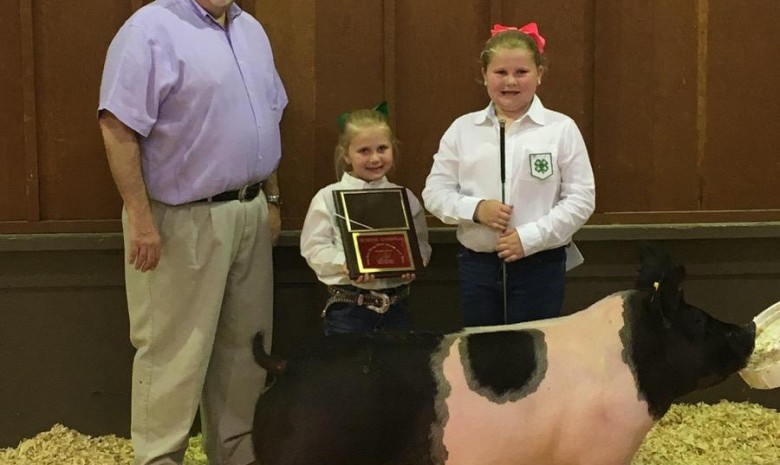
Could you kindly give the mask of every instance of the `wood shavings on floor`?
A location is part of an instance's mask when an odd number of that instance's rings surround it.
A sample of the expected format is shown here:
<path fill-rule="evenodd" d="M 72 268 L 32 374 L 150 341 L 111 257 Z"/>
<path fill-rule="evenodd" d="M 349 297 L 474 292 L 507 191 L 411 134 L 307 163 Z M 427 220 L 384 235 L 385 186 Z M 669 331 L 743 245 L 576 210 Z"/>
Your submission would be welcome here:
<path fill-rule="evenodd" d="M 24 440 L 14 449 L 0 449 L 0 465 L 132 465 L 133 452 L 130 440 L 113 435 L 94 437 L 84 435 L 62 425 L 57 424 L 51 430 L 38 434 L 34 438 Z M 189 439 L 189 446 L 185 455 L 184 465 L 208 465 L 207 459 L 202 447 L 202 439 L 200 435 Z"/>
<path fill-rule="evenodd" d="M 631 465 L 780 465 L 780 412 L 753 403 L 737 403 L 724 401 L 714 405 L 700 403 L 695 405 L 675 404 L 670 410 L 654 427 L 647 436 Z"/>
<path fill-rule="evenodd" d="M 649 434 L 630 465 L 780 465 L 780 412 L 753 403 L 737 403 L 725 401 L 714 405 L 700 403 L 695 405 L 675 404 Z M 55 425 L 51 430 L 21 442 L 17 448 L 0 449 L 0 465 L 131 465 L 133 454 L 129 439 L 112 436 L 90 437 L 61 425 Z M 201 436 L 191 437 L 183 465 L 208 465 L 202 447 Z"/>

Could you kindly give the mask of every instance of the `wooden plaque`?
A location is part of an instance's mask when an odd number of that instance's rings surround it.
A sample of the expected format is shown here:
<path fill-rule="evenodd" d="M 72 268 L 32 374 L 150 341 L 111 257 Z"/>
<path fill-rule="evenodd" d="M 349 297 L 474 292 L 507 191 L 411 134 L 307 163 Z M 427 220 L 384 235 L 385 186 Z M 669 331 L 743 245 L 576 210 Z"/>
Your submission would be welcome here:
<path fill-rule="evenodd" d="M 337 190 L 333 191 L 335 205 L 348 267 L 350 279 L 355 279 L 362 274 L 370 273 L 380 277 L 389 277 L 400 276 L 406 273 L 419 273 L 423 267 L 412 214 L 405 188 L 386 188 L 384 189 L 349 190 Z"/>

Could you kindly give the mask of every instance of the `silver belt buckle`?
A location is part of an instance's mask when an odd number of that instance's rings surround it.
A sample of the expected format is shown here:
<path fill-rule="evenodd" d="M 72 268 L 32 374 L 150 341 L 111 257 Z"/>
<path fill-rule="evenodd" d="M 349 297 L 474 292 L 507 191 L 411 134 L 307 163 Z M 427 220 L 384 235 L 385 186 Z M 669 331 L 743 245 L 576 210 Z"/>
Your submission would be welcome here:
<path fill-rule="evenodd" d="M 387 294 L 381 293 L 374 291 L 370 291 L 371 295 L 380 299 L 382 303 L 379 307 L 372 305 L 366 305 L 366 307 L 380 314 L 383 314 L 387 312 L 390 306 L 390 298 Z"/>
<path fill-rule="evenodd" d="M 240 202 L 244 202 L 246 198 L 247 188 L 248 190 L 249 185 L 245 185 L 239 189 L 238 195 L 238 199 Z"/>

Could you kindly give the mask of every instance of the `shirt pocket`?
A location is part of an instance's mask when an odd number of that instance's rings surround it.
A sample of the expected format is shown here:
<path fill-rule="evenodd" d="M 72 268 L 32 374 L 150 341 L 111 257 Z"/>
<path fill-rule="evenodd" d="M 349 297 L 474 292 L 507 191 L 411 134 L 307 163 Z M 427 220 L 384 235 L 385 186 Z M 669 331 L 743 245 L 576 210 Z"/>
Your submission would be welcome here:
<path fill-rule="evenodd" d="M 550 145 L 531 145 L 523 148 L 521 155 L 516 161 L 515 172 L 519 180 L 523 182 L 538 183 L 548 183 L 557 184 L 560 179 L 560 172 L 558 164 L 558 158 L 557 147 Z"/>

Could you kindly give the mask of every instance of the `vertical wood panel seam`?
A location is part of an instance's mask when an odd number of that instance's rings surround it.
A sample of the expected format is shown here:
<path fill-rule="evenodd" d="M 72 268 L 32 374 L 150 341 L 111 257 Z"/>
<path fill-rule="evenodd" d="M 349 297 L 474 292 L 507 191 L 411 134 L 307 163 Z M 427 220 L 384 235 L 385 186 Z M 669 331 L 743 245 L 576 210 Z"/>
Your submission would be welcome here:
<path fill-rule="evenodd" d="M 395 0 L 384 0 L 383 5 L 384 9 L 383 13 L 384 19 L 383 49 L 384 61 L 384 98 L 390 106 L 390 122 L 392 127 L 397 128 L 396 123 L 397 108 L 396 103 L 396 55 L 397 51 L 396 42 L 396 4 Z"/>
<path fill-rule="evenodd" d="M 25 209 L 27 221 L 40 221 L 40 191 L 38 157 L 38 143 L 36 111 L 34 34 L 33 27 L 32 0 L 21 0 L 19 5 L 22 77 L 23 123 L 22 122 L 25 165 Z"/>
<path fill-rule="evenodd" d="M 259 10 L 256 9 L 256 1 L 250 1 L 248 2 L 244 2 L 242 8 L 243 10 L 251 15 L 256 18 L 258 16 L 254 13 Z"/>
<path fill-rule="evenodd" d="M 490 12 L 491 24 L 489 24 L 487 30 L 489 31 L 493 25 L 499 23 L 503 23 L 502 18 L 502 3 L 501 5 L 502 0 L 490 0 Z"/>
<path fill-rule="evenodd" d="M 597 10 L 596 0 L 591 0 L 590 5 L 590 16 L 591 20 L 590 27 L 590 41 L 591 60 L 590 69 L 591 73 L 590 118 L 591 141 L 592 149 L 589 154 L 593 173 L 596 178 L 600 178 L 600 165 L 598 161 L 597 126 L 597 114 L 596 110 L 597 104 L 597 45 L 598 8 Z M 597 201 L 595 214 L 601 212 L 600 206 Z"/>
<path fill-rule="evenodd" d="M 698 198 L 699 208 L 703 209 L 705 204 L 704 191 L 705 178 L 702 170 L 706 156 L 707 132 L 707 70 L 709 15 L 709 0 L 698 0 L 697 5 L 697 83 L 696 133 L 697 149 L 696 163 L 699 193 Z"/>
<path fill-rule="evenodd" d="M 590 98 L 590 138 L 592 146 L 592 150 L 590 154 L 591 163 L 593 166 L 594 176 L 597 169 L 596 132 L 596 89 L 597 91 L 596 81 L 596 14 L 597 16 L 595 0 L 591 0 L 590 5 L 590 16 L 591 20 L 590 27 L 590 39 L 591 61 L 590 66 L 591 84 L 590 89 L 591 93 Z"/>

